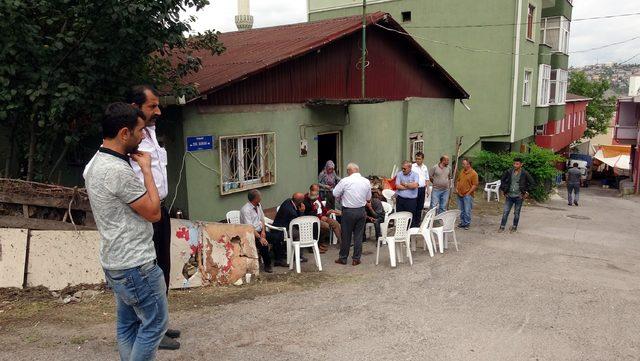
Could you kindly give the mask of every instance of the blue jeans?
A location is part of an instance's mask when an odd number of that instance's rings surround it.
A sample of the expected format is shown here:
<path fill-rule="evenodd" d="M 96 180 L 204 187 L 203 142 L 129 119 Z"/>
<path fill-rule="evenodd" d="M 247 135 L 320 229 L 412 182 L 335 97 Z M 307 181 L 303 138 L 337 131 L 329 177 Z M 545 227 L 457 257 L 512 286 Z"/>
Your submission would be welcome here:
<path fill-rule="evenodd" d="M 437 204 L 438 208 L 435 214 L 439 214 L 446 211 L 446 207 L 448 203 L 449 195 L 449 189 L 439 190 L 434 188 L 432 191 L 430 205 L 430 209 L 434 208 Z"/>
<path fill-rule="evenodd" d="M 471 220 L 473 204 L 473 196 L 467 195 L 462 197 L 458 195 L 458 207 L 461 213 L 460 219 L 461 217 L 460 226 L 471 226 Z"/>
<path fill-rule="evenodd" d="M 503 228 L 505 227 L 508 219 L 509 214 L 512 208 L 514 208 L 513 226 L 516 227 L 518 226 L 523 199 L 521 196 L 513 197 L 507 195 L 503 211 L 503 214 L 500 227 Z"/>
<path fill-rule="evenodd" d="M 125 270 L 104 270 L 108 285 L 113 289 L 116 301 L 116 325 L 119 354 L 122 361 L 154 360 L 160 342 L 168 327 L 168 308 L 165 282 L 163 272 L 156 262 L 151 262 L 141 266 Z"/>

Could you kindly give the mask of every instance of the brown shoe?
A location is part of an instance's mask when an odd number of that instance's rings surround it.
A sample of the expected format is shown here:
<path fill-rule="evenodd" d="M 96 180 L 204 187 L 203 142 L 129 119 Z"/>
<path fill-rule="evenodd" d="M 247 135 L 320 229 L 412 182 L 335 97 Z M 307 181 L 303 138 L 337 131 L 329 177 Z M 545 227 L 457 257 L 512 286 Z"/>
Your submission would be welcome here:
<path fill-rule="evenodd" d="M 359 265 L 361 264 L 361 260 L 355 260 L 355 258 L 352 262 L 352 265 L 355 266 Z"/>
<path fill-rule="evenodd" d="M 345 260 L 339 259 L 337 259 L 336 258 L 335 263 L 343 265 L 346 265 L 347 263 L 347 261 Z"/>

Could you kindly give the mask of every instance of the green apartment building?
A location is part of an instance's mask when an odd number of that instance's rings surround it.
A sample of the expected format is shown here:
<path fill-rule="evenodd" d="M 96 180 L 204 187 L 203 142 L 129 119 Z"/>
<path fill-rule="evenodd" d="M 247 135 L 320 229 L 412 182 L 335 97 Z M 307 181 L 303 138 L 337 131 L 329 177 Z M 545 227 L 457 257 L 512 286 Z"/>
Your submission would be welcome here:
<path fill-rule="evenodd" d="M 402 25 L 470 94 L 470 99 L 456 104 L 454 114 L 455 135 L 463 136 L 462 154 L 471 155 L 481 149 L 496 151 L 505 150 L 524 150 L 526 144 L 534 142 L 535 134 L 543 134 L 546 123 L 563 119 L 568 77 L 568 46 L 573 0 L 458 0 L 452 1 L 430 0 L 367 0 L 367 13 L 379 11 L 388 13 Z M 362 0 L 308 0 L 309 21 L 362 14 Z M 429 144 L 424 143 L 424 149 L 429 152 Z"/>

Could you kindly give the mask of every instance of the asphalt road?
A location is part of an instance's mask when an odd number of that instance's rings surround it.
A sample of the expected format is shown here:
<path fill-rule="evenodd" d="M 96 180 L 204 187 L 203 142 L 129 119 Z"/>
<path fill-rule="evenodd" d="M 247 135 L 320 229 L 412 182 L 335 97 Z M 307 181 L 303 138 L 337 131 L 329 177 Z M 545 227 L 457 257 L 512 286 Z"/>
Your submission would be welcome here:
<path fill-rule="evenodd" d="M 322 257 L 326 272 L 335 276 L 334 280 L 307 291 L 283 293 L 225 305 L 172 314 L 172 325 L 182 330 L 182 350 L 159 353 L 159 360 L 473 360 L 640 360 L 640 264 L 640 203 L 637 198 L 618 198 L 615 192 L 590 188 L 583 190 L 581 207 L 569 207 L 559 196 L 542 206 L 524 207 L 518 234 L 497 234 L 498 216 L 477 217 L 470 231 L 459 230 L 460 252 L 450 249 L 431 258 L 421 248 L 414 255 L 414 265 L 401 264 L 395 269 L 390 268 L 386 249 L 382 253 L 382 263 L 375 267 L 375 246 L 368 242 L 361 267 L 334 265 L 335 249 Z M 74 360 L 78 359 L 113 360 L 116 356 L 113 344 L 94 340 L 81 345 L 56 345 L 43 350 L 15 349 L 9 354 L 0 350 L 0 359 Z M 113 334 L 113 324 L 95 326 L 90 332 Z M 313 262 L 303 266 L 303 272 L 315 272 Z"/>

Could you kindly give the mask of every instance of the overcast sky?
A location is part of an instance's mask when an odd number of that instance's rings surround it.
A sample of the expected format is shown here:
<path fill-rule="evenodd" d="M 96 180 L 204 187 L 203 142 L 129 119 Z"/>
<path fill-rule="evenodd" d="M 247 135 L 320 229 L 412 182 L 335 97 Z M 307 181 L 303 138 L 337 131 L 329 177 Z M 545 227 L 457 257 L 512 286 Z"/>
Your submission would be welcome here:
<path fill-rule="evenodd" d="M 570 51 L 584 50 L 640 36 L 640 15 L 598 20 L 576 21 L 572 23 L 570 46 Z M 306 0 L 252 0 L 251 5 L 251 12 L 254 17 L 254 27 L 262 27 L 301 22 L 306 21 Z M 198 12 L 188 12 L 198 17 L 193 27 L 195 31 L 214 29 L 224 32 L 236 30 L 234 19 L 237 9 L 237 0 L 211 0 L 211 5 Z M 573 18 L 577 19 L 619 14 L 640 12 L 640 0 L 574 0 Z M 577 66 L 599 63 L 624 61 L 640 52 L 640 38 L 630 42 L 594 51 L 570 54 L 570 65 Z M 629 63 L 640 63 L 639 55 Z"/>

